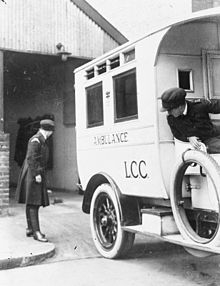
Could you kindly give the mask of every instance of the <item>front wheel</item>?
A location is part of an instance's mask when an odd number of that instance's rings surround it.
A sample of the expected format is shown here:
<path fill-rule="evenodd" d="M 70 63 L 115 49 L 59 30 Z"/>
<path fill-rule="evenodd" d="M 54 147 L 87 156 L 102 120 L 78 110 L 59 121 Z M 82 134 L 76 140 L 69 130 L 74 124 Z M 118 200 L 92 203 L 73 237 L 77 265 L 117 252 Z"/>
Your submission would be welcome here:
<path fill-rule="evenodd" d="M 134 242 L 135 234 L 124 231 L 121 227 L 120 214 L 119 204 L 114 191 L 109 184 L 103 184 L 98 186 L 93 195 L 90 208 L 90 225 L 93 239 L 96 247 L 99 252 L 103 257 L 110 258 L 118 258 L 124 256 L 131 248 Z"/>

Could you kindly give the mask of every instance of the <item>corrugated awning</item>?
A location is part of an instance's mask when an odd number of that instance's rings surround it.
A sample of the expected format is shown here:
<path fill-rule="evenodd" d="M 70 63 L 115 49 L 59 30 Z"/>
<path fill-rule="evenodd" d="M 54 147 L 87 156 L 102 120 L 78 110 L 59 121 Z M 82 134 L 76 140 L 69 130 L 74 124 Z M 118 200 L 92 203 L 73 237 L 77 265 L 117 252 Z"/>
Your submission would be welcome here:
<path fill-rule="evenodd" d="M 107 33 L 117 42 L 120 44 L 123 44 L 127 42 L 129 40 L 111 24 L 100 14 L 89 4 L 86 1 L 82 0 L 70 0 L 80 9 L 89 17 L 98 25 Z"/>

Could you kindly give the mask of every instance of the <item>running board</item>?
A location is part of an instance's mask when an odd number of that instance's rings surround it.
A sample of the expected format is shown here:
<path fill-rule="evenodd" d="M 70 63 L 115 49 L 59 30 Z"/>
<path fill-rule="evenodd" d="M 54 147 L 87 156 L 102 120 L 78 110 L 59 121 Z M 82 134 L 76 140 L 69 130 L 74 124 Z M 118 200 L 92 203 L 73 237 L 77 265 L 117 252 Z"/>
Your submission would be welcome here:
<path fill-rule="evenodd" d="M 142 219 L 142 225 L 146 232 L 154 233 L 161 236 L 175 234 L 179 233 L 179 231 L 174 220 L 172 212 L 170 208 L 160 207 L 156 207 L 158 208 L 147 208 L 141 209 Z"/>
<path fill-rule="evenodd" d="M 188 241 L 184 240 L 181 234 L 173 234 L 165 235 L 161 236 L 157 234 L 148 232 L 145 230 L 144 229 L 142 225 L 137 225 L 133 226 L 124 226 L 121 228 L 125 231 L 136 233 L 140 233 L 140 234 L 156 238 L 160 239 L 164 241 L 182 246 L 186 248 L 190 248 L 198 250 L 216 254 L 220 254 L 220 247 L 210 247 L 205 244 L 200 244 L 192 241 Z"/>

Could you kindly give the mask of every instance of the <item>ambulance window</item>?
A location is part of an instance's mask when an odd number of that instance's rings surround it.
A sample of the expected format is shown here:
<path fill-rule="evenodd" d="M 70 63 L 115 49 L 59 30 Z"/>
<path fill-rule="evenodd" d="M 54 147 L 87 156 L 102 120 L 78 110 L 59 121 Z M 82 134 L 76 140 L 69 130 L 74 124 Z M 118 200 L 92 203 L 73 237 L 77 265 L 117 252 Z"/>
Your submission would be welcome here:
<path fill-rule="evenodd" d="M 117 57 L 110 59 L 110 69 L 113 69 L 119 66 L 120 66 L 120 59 L 118 55 Z"/>
<path fill-rule="evenodd" d="M 96 84 L 87 88 L 86 90 L 87 102 L 87 127 L 91 127 L 103 125 L 103 102 L 102 87 L 102 83 L 97 83 L 99 84 Z"/>
<path fill-rule="evenodd" d="M 134 69 L 119 75 L 118 75 L 113 78 L 114 82 L 114 86 L 115 106 L 115 120 L 116 122 L 121 121 L 137 118 L 138 111 L 137 108 L 137 101 L 136 80 L 136 70 Z"/>
<path fill-rule="evenodd" d="M 87 79 L 89 79 L 93 78 L 95 74 L 94 73 L 94 68 L 93 68 L 87 71 Z"/>
<path fill-rule="evenodd" d="M 193 83 L 192 74 L 192 70 L 184 70 L 178 69 L 178 81 L 179 87 L 184 89 L 188 91 L 193 91 Z"/>
<path fill-rule="evenodd" d="M 124 54 L 124 62 L 126 63 L 131 61 L 135 59 L 135 50 L 134 49 L 129 51 L 125 53 Z"/>
<path fill-rule="evenodd" d="M 106 63 L 104 63 L 98 66 L 98 74 L 102 74 L 102 73 L 106 72 Z"/>

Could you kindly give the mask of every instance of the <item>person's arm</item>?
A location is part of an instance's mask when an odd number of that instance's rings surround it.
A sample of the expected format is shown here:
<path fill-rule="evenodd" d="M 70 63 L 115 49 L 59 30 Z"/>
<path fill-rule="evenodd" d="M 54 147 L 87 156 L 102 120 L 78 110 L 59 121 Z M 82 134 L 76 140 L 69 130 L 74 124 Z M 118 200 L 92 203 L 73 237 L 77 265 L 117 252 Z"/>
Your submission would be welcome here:
<path fill-rule="evenodd" d="M 217 114 L 220 113 L 220 100 L 216 99 L 212 99 L 210 100 L 202 100 L 202 104 L 204 105 L 207 110 L 208 114 L 209 113 Z"/>
<path fill-rule="evenodd" d="M 30 141 L 28 145 L 27 156 L 27 162 L 32 174 L 35 178 L 36 182 L 40 183 L 42 179 L 41 176 L 42 168 L 40 164 L 40 159 L 41 155 L 40 150 L 40 141 L 36 138 L 35 138 Z"/>
<path fill-rule="evenodd" d="M 174 119 L 170 116 L 168 116 L 167 121 L 168 119 L 168 123 L 171 129 L 171 131 L 174 137 L 179 140 L 185 142 L 189 142 L 195 149 L 199 149 L 201 148 L 201 144 L 198 137 L 193 135 L 195 134 L 195 132 L 194 128 L 189 125 L 187 127 L 185 126 L 178 126 L 178 124 L 176 121 L 174 124 Z"/>
<path fill-rule="evenodd" d="M 179 140 L 182 141 L 186 142 L 188 141 L 187 134 L 184 133 L 184 128 L 181 128 L 176 121 L 175 123 L 174 120 L 172 116 L 168 116 L 167 119 L 168 124 L 174 137 Z"/>

